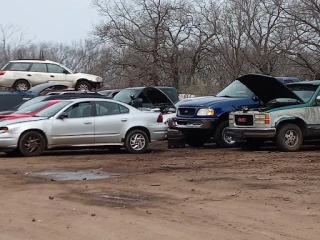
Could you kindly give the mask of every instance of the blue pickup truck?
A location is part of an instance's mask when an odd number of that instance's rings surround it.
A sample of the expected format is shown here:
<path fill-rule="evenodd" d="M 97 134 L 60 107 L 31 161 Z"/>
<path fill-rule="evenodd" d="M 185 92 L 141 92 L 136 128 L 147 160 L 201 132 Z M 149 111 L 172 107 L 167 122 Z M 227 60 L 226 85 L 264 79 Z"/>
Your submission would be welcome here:
<path fill-rule="evenodd" d="M 225 129 L 229 126 L 228 117 L 230 112 L 240 110 L 246 107 L 250 108 L 254 107 L 258 107 L 264 103 L 256 96 L 244 85 L 240 81 L 235 80 L 218 94 L 216 96 L 200 97 L 179 105 L 177 112 L 177 116 L 172 119 L 169 124 L 169 128 L 182 132 L 185 142 L 192 147 L 202 147 L 209 139 L 213 138 L 218 147 L 225 148 L 235 147 L 237 143 L 231 136 L 227 135 Z M 301 81 L 297 78 L 287 77 L 274 77 L 279 81 L 284 84 Z M 254 75 L 257 79 L 263 75 Z M 256 84 L 260 84 L 258 80 Z"/>

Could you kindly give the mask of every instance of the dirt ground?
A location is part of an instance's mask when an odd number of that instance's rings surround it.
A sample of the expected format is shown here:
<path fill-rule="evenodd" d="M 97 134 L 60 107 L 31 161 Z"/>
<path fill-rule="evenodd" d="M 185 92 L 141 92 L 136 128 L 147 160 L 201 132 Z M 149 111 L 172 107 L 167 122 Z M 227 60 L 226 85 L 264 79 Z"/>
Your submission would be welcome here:
<path fill-rule="evenodd" d="M 257 152 L 246 152 L 239 149 L 224 150 L 209 146 L 202 149 L 167 149 L 166 142 L 152 144 L 150 153 L 142 155 L 130 155 L 125 152 L 113 153 L 106 151 L 66 151 L 45 153 L 45 156 L 30 158 L 8 158 L 4 155 L 0 155 L 0 240 L 35 239 L 58 240 L 87 239 L 93 240 L 100 239 L 184 239 L 233 239 L 257 240 L 272 239 L 320 239 L 320 148 L 311 146 L 297 153 L 279 153 L 273 148 L 267 148 Z"/>

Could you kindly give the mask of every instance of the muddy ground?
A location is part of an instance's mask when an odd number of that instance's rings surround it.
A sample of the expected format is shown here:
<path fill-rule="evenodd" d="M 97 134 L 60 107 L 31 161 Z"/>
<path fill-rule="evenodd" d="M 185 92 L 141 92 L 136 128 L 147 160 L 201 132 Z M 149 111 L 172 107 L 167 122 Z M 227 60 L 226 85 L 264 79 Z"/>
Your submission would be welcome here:
<path fill-rule="evenodd" d="M 152 144 L 150 153 L 142 155 L 130 155 L 125 152 L 111 154 L 107 151 L 66 151 L 45 153 L 45 156 L 30 158 L 8 158 L 4 155 L 0 155 L 0 240 L 35 239 L 58 240 L 85 239 L 184 239 L 244 239 L 248 240 L 273 239 L 320 239 L 320 147 L 310 146 L 297 153 L 279 153 L 273 148 L 267 148 L 257 152 L 246 152 L 239 149 L 223 150 L 210 146 L 200 149 L 185 148 L 181 149 L 167 149 L 166 142 Z"/>

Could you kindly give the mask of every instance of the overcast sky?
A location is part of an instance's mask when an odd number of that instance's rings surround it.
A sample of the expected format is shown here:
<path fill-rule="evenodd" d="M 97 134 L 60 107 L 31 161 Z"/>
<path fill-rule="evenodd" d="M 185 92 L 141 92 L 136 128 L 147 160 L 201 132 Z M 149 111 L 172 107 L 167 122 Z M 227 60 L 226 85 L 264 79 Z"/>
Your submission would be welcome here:
<path fill-rule="evenodd" d="M 11 24 L 22 29 L 29 38 L 35 38 L 34 42 L 43 41 L 71 42 L 73 40 L 77 40 L 85 38 L 92 28 L 93 24 L 98 22 L 99 18 L 98 12 L 91 5 L 91 0 L 0 0 L 0 6 L 1 10 L 0 15 L 0 24 L 4 25 Z"/>

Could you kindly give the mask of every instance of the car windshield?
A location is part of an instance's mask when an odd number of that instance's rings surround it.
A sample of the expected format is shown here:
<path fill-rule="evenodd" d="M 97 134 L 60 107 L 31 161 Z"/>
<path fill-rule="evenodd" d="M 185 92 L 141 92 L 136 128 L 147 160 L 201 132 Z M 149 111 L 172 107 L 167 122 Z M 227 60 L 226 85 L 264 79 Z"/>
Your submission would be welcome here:
<path fill-rule="evenodd" d="M 15 112 L 13 113 L 18 114 L 26 114 L 31 113 L 37 111 L 41 109 L 50 103 L 46 101 L 44 101 L 30 105 Z"/>
<path fill-rule="evenodd" d="M 58 113 L 60 110 L 72 102 L 70 101 L 61 101 L 37 113 L 38 114 L 34 116 L 37 117 L 51 117 Z"/>
<path fill-rule="evenodd" d="M 222 97 L 239 98 L 246 98 L 253 94 L 246 86 L 239 81 L 237 80 L 236 80 L 233 82 L 224 89 L 218 94 L 217 95 L 218 97 Z"/>
<path fill-rule="evenodd" d="M 305 102 L 307 102 L 311 99 L 318 87 L 319 86 L 308 84 L 291 84 L 286 86 L 292 91 Z"/>
<path fill-rule="evenodd" d="M 129 104 L 131 101 L 131 97 L 129 96 L 133 95 L 136 96 L 137 92 L 141 90 L 139 89 L 127 89 L 120 91 L 118 94 L 117 93 L 113 99 L 114 100 Z"/>

